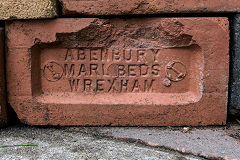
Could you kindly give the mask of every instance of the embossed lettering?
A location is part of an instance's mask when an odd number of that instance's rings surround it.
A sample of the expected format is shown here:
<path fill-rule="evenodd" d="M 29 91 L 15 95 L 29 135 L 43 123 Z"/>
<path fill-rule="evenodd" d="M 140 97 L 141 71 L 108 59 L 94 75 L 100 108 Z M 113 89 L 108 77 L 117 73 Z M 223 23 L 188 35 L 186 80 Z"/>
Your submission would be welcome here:
<path fill-rule="evenodd" d="M 151 50 L 153 54 L 154 62 L 158 62 L 157 59 L 157 54 L 158 54 L 160 49 L 151 49 Z"/>
<path fill-rule="evenodd" d="M 74 91 L 78 91 L 79 79 L 69 79 L 69 82 L 72 93 Z"/>
<path fill-rule="evenodd" d="M 80 60 L 85 60 L 86 57 L 85 52 L 85 51 L 80 49 L 78 50 L 77 59 Z"/>
<path fill-rule="evenodd" d="M 72 52 L 75 51 L 71 49 L 67 49 L 67 54 L 66 52 L 65 60 L 67 61 L 71 60 L 70 61 L 74 60 L 74 57 Z"/>
<path fill-rule="evenodd" d="M 92 80 L 90 79 L 85 79 L 83 80 L 84 82 L 84 86 L 83 90 L 86 91 L 90 91 L 91 90 Z"/>
<path fill-rule="evenodd" d="M 73 77 L 75 72 L 75 64 L 64 64 L 64 75 L 67 77 Z"/>
<path fill-rule="evenodd" d="M 90 61 L 98 60 L 98 51 L 100 50 L 90 50 Z"/>
<path fill-rule="evenodd" d="M 144 92 L 148 92 L 153 90 L 153 82 L 156 80 L 153 79 L 151 80 L 145 80 L 144 83 Z M 150 81 L 150 82 L 149 83 L 149 81 Z"/>
<path fill-rule="evenodd" d="M 123 50 L 123 59 L 126 61 L 131 61 L 132 57 L 132 50 L 131 49 L 129 50 Z"/>
<path fill-rule="evenodd" d="M 187 68 L 180 60 L 171 60 L 167 63 L 161 61 L 162 55 L 161 49 L 120 49 L 116 48 L 112 49 L 98 48 L 81 48 L 73 49 L 64 49 L 64 56 L 61 56 L 63 60 L 50 60 L 46 62 L 43 68 L 43 77 L 50 83 L 65 80 L 64 84 L 67 80 L 69 84 L 69 92 L 92 93 L 120 93 L 135 92 L 133 93 L 142 92 L 160 92 L 160 89 L 167 86 L 168 88 L 172 86 L 171 83 L 175 83 L 184 80 L 187 74 Z M 166 79 L 170 85 L 166 85 Z"/>
<path fill-rule="evenodd" d="M 142 50 L 137 50 L 137 61 L 140 62 L 146 62 L 145 51 L 144 49 L 140 49 Z"/>

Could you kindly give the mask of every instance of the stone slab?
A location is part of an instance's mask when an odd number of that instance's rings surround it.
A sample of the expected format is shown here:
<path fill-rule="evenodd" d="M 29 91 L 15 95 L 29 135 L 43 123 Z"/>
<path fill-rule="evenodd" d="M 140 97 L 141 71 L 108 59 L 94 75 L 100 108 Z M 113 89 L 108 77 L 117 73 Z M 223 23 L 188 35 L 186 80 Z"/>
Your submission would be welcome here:
<path fill-rule="evenodd" d="M 58 14 L 57 1 L 55 0 L 1 0 L 0 3 L 0 20 L 4 20 L 21 19 L 33 19 L 48 18 L 52 18 L 58 16 Z"/>
<path fill-rule="evenodd" d="M 14 125 L 0 130 L 0 144 L 3 145 L 26 144 L 27 143 L 39 143 L 39 146 L 32 146 L 14 147 L 0 148 L 0 159 L 4 160 L 31 159 L 36 159 L 45 160 L 49 159 L 54 160 L 100 160 L 146 160 L 208 160 L 197 156 L 188 155 L 169 150 L 159 148 L 155 148 L 139 144 L 133 143 L 128 143 L 124 141 L 117 140 L 109 138 L 105 138 L 92 135 L 91 133 L 87 134 L 68 127 L 53 127 L 55 128 L 47 127 L 35 127 L 23 125 Z"/>
<path fill-rule="evenodd" d="M 6 98 L 5 81 L 4 63 L 4 29 L 2 28 L 0 28 L 0 127 L 1 127 L 7 123 L 8 118 L 7 113 Z"/>
<path fill-rule="evenodd" d="M 240 16 L 239 14 L 234 17 L 232 28 L 233 36 L 233 45 L 231 55 L 232 53 L 231 57 L 230 78 L 230 84 L 229 103 L 229 113 L 240 118 Z"/>
<path fill-rule="evenodd" d="M 36 127 L 19 124 L 0 129 L 0 145 L 8 145 L 32 143 L 39 143 L 39 146 L 32 146 L 0 148 L 0 159 L 56 159 L 88 159 L 92 160 L 97 159 L 111 159 L 152 160 L 208 160 L 239 160 L 240 154 L 240 125 L 234 124 L 227 124 L 227 126 L 219 127 L 199 127 L 195 128 L 191 127 L 188 132 L 184 132 L 184 127 L 104 127 Z"/>
<path fill-rule="evenodd" d="M 158 14 L 179 13 L 215 13 L 240 12 L 240 1 L 238 0 L 179 0 L 133 0 L 129 1 L 119 0 L 60 0 L 62 5 L 63 15 L 89 15 L 93 16 L 100 15 L 124 15 L 147 14 Z"/>
<path fill-rule="evenodd" d="M 7 44 L 8 48 L 7 65 L 7 81 L 9 102 L 22 122 L 33 125 L 94 125 L 129 126 L 175 126 L 190 125 L 194 126 L 207 125 L 222 125 L 226 124 L 229 58 L 229 34 L 227 18 L 159 18 L 107 19 L 85 18 L 87 19 L 61 19 L 41 21 L 22 21 L 6 22 Z"/>
<path fill-rule="evenodd" d="M 89 128 L 81 129 L 88 133 L 97 133 L 96 135 L 108 136 L 113 138 L 118 139 L 135 142 L 141 142 L 147 145 L 155 147 L 160 147 L 175 150 L 187 154 L 191 154 L 203 157 L 207 159 L 226 160 L 239 160 L 240 154 L 240 126 L 235 124 L 228 127 L 217 127 L 195 128 L 190 128 L 188 132 L 184 132 L 183 128 L 133 128 L 122 128 L 118 127 L 110 128 Z"/>

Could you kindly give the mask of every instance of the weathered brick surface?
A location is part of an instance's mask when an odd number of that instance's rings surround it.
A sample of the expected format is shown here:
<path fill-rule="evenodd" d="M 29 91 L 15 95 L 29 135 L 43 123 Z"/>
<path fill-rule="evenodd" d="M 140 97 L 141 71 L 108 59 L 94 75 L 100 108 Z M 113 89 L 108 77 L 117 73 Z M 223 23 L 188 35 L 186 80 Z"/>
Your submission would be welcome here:
<path fill-rule="evenodd" d="M 204 125 L 221 125 L 226 124 L 229 58 L 229 34 L 227 18 L 160 18 L 108 19 L 101 19 L 88 18 L 84 19 L 60 19 L 44 21 L 24 21 L 7 22 L 6 27 L 8 51 L 7 62 L 7 81 L 9 102 L 22 122 L 33 125 L 101 125 L 124 126 L 172 126 L 191 125 L 195 126 Z"/>
<path fill-rule="evenodd" d="M 57 4 L 56 0 L 1 0 L 0 3 L 0 20 L 22 19 L 31 19 L 48 18 L 52 18 L 57 16 L 58 15 L 57 10 Z"/>
<path fill-rule="evenodd" d="M 6 101 L 5 84 L 5 78 L 4 74 L 5 76 L 4 67 L 4 32 L 3 28 L 0 28 L 0 127 L 6 124 L 8 119 L 7 114 Z"/>
<path fill-rule="evenodd" d="M 231 54 L 232 54 L 231 59 L 232 59 L 231 68 L 230 67 L 231 72 L 230 81 L 229 106 L 229 110 L 232 115 L 239 116 L 240 118 L 240 15 L 236 15 L 233 21 L 233 26 L 232 30 L 233 36 L 233 46 Z"/>
<path fill-rule="evenodd" d="M 169 0 L 133 0 L 129 1 L 119 0 L 60 0 L 62 4 L 63 14 L 66 15 L 121 15 L 144 14 L 153 14 L 176 13 L 213 13 L 234 12 L 240 12 L 240 0 Z"/>

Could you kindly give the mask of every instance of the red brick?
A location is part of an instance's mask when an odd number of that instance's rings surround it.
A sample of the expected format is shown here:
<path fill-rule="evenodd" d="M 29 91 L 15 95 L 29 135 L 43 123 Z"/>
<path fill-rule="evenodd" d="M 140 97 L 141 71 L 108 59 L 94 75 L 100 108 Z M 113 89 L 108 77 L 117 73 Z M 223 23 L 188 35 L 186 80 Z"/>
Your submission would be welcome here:
<path fill-rule="evenodd" d="M 240 0 L 133 0 L 129 1 L 119 0 L 61 0 L 64 15 L 121 15 L 144 14 L 155 14 L 178 13 L 217 13 L 236 12 L 240 12 Z"/>
<path fill-rule="evenodd" d="M 4 67 L 4 29 L 2 28 L 0 28 L 0 127 L 6 124 L 8 119 L 7 114 L 6 101 L 5 84 L 5 78 L 4 74 L 5 76 Z"/>
<path fill-rule="evenodd" d="M 6 27 L 8 51 L 7 62 L 7 80 L 9 101 L 22 122 L 33 125 L 100 125 L 123 126 L 178 126 L 189 125 L 193 126 L 206 125 L 221 125 L 226 123 L 229 52 L 229 34 L 227 18 L 159 18 L 105 19 L 61 19 L 42 21 L 21 21 L 7 22 Z M 130 61 L 128 56 L 131 50 L 131 56 Z M 104 57 L 107 50 L 108 56 Z M 72 85 L 77 84 L 77 88 Z"/>

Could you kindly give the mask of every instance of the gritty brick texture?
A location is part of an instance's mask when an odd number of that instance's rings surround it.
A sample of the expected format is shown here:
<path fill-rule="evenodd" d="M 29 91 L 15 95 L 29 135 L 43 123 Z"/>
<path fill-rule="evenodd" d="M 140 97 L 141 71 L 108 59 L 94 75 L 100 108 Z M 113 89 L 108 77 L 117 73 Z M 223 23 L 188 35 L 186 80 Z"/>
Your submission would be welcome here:
<path fill-rule="evenodd" d="M 57 8 L 57 4 L 56 0 L 1 0 L 0 3 L 0 20 L 4 20 L 21 19 L 31 19 L 48 18 L 52 18 L 57 16 L 58 15 Z"/>
<path fill-rule="evenodd" d="M 129 1 L 119 0 L 60 0 L 62 7 L 64 15 L 121 15 L 144 14 L 155 14 L 178 13 L 217 13 L 236 12 L 240 11 L 240 0 L 133 0 Z"/>
<path fill-rule="evenodd" d="M 0 28 L 0 127 L 1 127 L 7 123 L 8 118 L 7 114 L 6 101 L 5 84 L 5 78 L 4 74 L 5 76 L 4 67 L 4 29 L 2 28 Z"/>
<path fill-rule="evenodd" d="M 8 52 L 7 57 L 7 81 L 9 102 L 22 122 L 33 125 L 89 125 L 134 126 L 177 126 L 190 125 L 194 126 L 209 125 L 221 125 L 226 124 L 229 59 L 229 34 L 227 18 L 154 18 L 106 19 L 88 18 L 70 19 L 7 22 L 6 27 Z"/>

